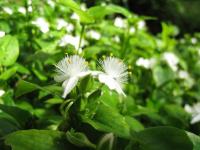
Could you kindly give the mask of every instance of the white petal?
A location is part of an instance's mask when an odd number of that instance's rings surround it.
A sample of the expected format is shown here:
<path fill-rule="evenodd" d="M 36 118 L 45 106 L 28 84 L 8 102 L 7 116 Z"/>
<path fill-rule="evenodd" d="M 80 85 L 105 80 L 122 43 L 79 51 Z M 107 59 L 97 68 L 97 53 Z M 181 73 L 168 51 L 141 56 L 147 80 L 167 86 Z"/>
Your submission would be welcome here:
<path fill-rule="evenodd" d="M 199 114 L 195 116 L 194 116 L 191 121 L 191 124 L 194 124 L 200 121 L 200 114 Z"/>
<path fill-rule="evenodd" d="M 90 71 L 84 71 L 86 72 L 82 72 L 78 74 L 79 75 L 77 76 L 81 78 L 86 76 L 90 74 Z"/>
<path fill-rule="evenodd" d="M 59 74 L 54 76 L 54 80 L 57 82 L 62 82 L 67 79 L 67 76 L 64 74 Z"/>
<path fill-rule="evenodd" d="M 124 95 L 125 97 L 125 95 L 118 82 L 108 75 L 104 74 L 99 74 L 98 78 L 101 83 L 103 83 L 108 86 L 111 90 L 115 90 L 116 91 L 120 94 Z"/>
<path fill-rule="evenodd" d="M 67 95 L 71 92 L 73 88 L 77 85 L 78 79 L 77 77 L 71 77 L 73 78 L 69 78 L 69 80 L 66 80 L 64 81 L 62 86 L 64 87 L 64 92 L 62 97 L 65 98 L 66 98 Z"/>

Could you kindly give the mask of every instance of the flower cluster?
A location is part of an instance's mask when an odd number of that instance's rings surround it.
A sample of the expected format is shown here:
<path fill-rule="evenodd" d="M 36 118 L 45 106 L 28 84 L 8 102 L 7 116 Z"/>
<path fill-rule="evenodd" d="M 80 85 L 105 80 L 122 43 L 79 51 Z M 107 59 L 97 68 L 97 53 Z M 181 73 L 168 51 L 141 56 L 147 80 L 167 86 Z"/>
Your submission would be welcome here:
<path fill-rule="evenodd" d="M 64 89 L 63 96 L 61 97 L 65 98 L 72 90 L 77 84 L 80 78 L 82 78 L 88 75 L 92 75 L 92 76 L 97 78 L 100 82 L 108 86 L 110 90 L 114 90 L 120 94 L 124 95 L 125 97 L 125 94 L 122 89 L 122 84 L 126 82 L 127 80 L 128 74 L 126 65 L 119 59 L 117 58 L 112 57 L 108 57 L 103 60 L 100 61 L 100 65 L 102 69 L 102 71 L 92 71 L 88 69 L 87 63 L 84 58 L 81 57 L 77 55 L 72 55 L 74 56 L 67 56 L 60 61 L 56 66 L 56 71 L 57 73 L 54 78 L 56 82 L 63 82 L 62 85 Z"/>

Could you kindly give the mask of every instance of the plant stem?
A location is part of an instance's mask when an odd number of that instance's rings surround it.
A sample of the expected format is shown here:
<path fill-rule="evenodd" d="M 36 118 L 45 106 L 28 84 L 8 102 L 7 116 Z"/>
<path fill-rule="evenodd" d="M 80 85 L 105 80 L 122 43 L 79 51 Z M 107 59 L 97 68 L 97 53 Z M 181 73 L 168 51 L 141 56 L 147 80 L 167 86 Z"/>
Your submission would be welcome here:
<path fill-rule="evenodd" d="M 83 36 L 85 29 L 85 25 L 82 25 L 81 34 L 79 41 L 79 45 L 77 51 L 78 53 L 79 51 L 80 50 L 83 37 Z"/>

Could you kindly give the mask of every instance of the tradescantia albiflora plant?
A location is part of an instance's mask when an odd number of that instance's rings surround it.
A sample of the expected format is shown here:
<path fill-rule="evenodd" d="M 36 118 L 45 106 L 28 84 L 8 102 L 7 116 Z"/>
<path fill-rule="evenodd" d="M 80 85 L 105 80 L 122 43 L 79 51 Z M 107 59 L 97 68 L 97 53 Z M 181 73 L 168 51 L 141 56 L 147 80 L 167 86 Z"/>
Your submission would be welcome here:
<path fill-rule="evenodd" d="M 72 90 L 77 84 L 80 78 L 82 78 L 90 74 L 94 77 L 98 78 L 99 82 L 100 82 L 106 85 L 109 89 L 114 90 L 119 94 L 121 94 L 124 96 L 126 96 L 122 89 L 122 85 L 127 81 L 128 74 L 127 70 L 127 66 L 119 59 L 118 58 L 110 57 L 105 58 L 105 60 L 101 60 L 100 63 L 102 70 L 103 71 L 92 71 L 88 69 L 87 63 L 84 58 L 81 57 L 77 55 L 71 55 L 73 56 L 68 56 L 62 59 L 56 66 L 56 74 L 54 78 L 56 82 L 63 82 L 61 86 L 65 89 L 64 90 L 62 97 L 65 98 Z"/>

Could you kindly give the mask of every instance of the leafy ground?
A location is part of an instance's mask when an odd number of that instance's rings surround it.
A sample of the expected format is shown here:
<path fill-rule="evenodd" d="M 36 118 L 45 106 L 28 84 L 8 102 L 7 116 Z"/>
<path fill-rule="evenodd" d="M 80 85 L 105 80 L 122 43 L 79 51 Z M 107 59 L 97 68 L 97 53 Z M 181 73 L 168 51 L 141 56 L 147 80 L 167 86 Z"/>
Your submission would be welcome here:
<path fill-rule="evenodd" d="M 149 33 L 144 20 L 155 19 L 151 17 L 138 16 L 119 6 L 103 3 L 101 5 L 88 8 L 83 4 L 78 4 L 71 0 L 45 1 L 38 0 L 10 3 L 6 0 L 0 2 L 0 130 L 0 150 L 7 150 L 73 150 L 77 149 L 120 150 L 196 150 L 200 149 L 200 123 L 200 103 L 200 82 L 199 78 L 200 60 L 200 34 L 186 35 L 179 39 L 174 38 L 179 34 L 178 27 L 162 22 L 162 32 L 155 36 Z M 64 84 L 58 83 L 53 79 L 59 74 L 59 60 L 69 65 L 77 64 L 63 73 L 71 75 Z M 91 72 L 83 76 L 73 76 L 75 70 L 79 64 L 80 58 L 85 59 L 82 66 L 88 66 L 89 70 L 98 71 L 96 75 Z M 113 65 L 109 66 L 107 72 L 102 73 L 105 68 L 101 63 L 110 59 L 114 61 Z M 124 80 L 128 75 L 128 79 L 125 84 L 117 86 L 120 81 Z M 75 86 L 69 85 L 69 79 L 73 79 Z M 120 70 L 120 64 L 123 71 L 118 74 L 115 69 Z M 63 99 L 63 91 L 69 90 Z M 74 63 L 74 56 L 78 57 Z"/>

